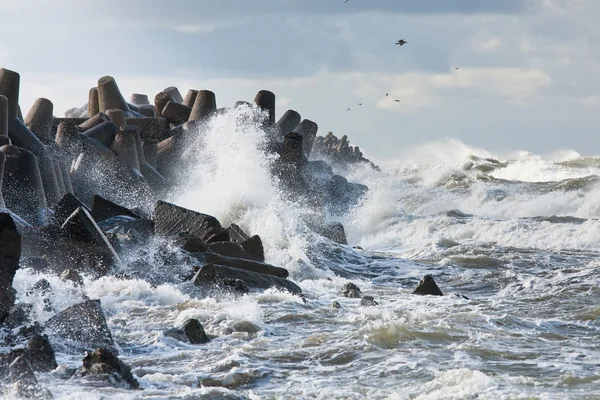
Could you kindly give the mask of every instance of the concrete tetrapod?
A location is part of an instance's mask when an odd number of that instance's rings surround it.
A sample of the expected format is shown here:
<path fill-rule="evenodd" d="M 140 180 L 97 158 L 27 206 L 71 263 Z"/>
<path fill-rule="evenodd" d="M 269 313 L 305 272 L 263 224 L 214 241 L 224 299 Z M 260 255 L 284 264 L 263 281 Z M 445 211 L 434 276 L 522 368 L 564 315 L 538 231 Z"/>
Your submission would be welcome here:
<path fill-rule="evenodd" d="M 50 100 L 43 98 L 38 98 L 33 105 L 25 117 L 24 122 L 27 127 L 44 143 L 49 143 L 51 139 L 53 119 L 53 104 Z"/>
<path fill-rule="evenodd" d="M 129 107 L 122 95 L 114 78 L 110 76 L 105 76 L 99 79 L 98 84 L 99 112 L 105 112 L 114 109 L 120 109 L 125 113 L 125 117 L 131 117 L 133 116 Z"/>
<path fill-rule="evenodd" d="M 3 195 L 7 208 L 31 224 L 37 226 L 41 226 L 47 224 L 47 215 L 48 209 L 37 158 L 31 153 L 25 150 L 10 145 L 0 146 L 0 152 L 3 152 L 5 156 L 5 161 L 2 186 L 3 186 Z"/>
<path fill-rule="evenodd" d="M 214 92 L 207 90 L 200 90 L 197 94 L 188 120 L 193 121 L 202 120 L 213 115 L 216 111 L 217 107 L 216 102 L 216 97 Z"/>

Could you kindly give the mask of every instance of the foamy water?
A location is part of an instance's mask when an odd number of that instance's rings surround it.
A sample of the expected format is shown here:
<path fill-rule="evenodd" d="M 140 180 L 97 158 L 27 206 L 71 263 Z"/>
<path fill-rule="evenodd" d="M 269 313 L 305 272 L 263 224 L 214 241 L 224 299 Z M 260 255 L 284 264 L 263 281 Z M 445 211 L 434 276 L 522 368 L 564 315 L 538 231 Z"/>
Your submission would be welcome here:
<path fill-rule="evenodd" d="M 600 312 L 599 267 L 600 234 L 599 183 L 592 177 L 600 175 L 600 160 L 565 152 L 544 157 L 523 153 L 500 155 L 453 141 L 422 146 L 382 165 L 382 172 L 358 168 L 348 180 L 367 184 L 370 190 L 363 201 L 342 218 L 350 246 L 337 245 L 309 234 L 303 224 L 305 211 L 281 194 L 267 171 L 270 161 L 260 149 L 264 141 L 253 110 L 241 108 L 231 114 L 215 117 L 201 133 L 190 154 L 189 180 L 170 200 L 189 208 L 214 215 L 226 225 L 232 221 L 263 238 L 268 262 L 290 269 L 292 279 L 302 287 L 307 301 L 272 289 L 239 297 L 203 292 L 189 283 L 175 284 L 159 276 L 178 271 L 157 271 L 149 256 L 147 270 L 131 270 L 131 279 L 85 277 L 85 289 L 77 288 L 53 276 L 19 270 L 15 282 L 20 301 L 33 303 L 36 318 L 42 323 L 53 315 L 43 307 L 43 300 L 25 293 L 42 276 L 53 286 L 49 301 L 55 311 L 81 301 L 84 295 L 100 299 L 123 360 L 130 364 L 143 389 L 139 391 L 92 387 L 84 380 L 61 380 L 61 369 L 80 366 L 82 354 L 58 353 L 59 370 L 39 376 L 40 382 L 58 398 L 251 399 L 293 398 L 350 399 L 596 398 L 600 386 L 600 352 L 597 348 Z M 183 324 L 189 318 L 199 319 L 213 340 L 205 345 L 186 345 L 163 335 L 165 329 Z M 422 297 L 411 294 L 420 277 L 432 273 L 446 297 Z M 379 303 L 377 307 L 359 307 L 360 300 L 341 297 L 341 287 L 350 280 Z M 156 243 L 149 253 L 162 250 L 165 243 Z M 332 301 L 340 302 L 342 309 L 331 309 Z"/>

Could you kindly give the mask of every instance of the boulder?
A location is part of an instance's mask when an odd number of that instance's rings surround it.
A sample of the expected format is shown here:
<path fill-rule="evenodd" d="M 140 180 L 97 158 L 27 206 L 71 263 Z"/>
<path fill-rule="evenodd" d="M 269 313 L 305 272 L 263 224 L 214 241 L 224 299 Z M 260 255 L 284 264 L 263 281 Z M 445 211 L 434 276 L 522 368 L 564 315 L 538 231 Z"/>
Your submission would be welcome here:
<path fill-rule="evenodd" d="M 351 282 L 344 284 L 342 295 L 343 294 L 344 297 L 353 298 L 361 298 L 362 293 L 361 292 L 360 288 L 358 286 Z"/>
<path fill-rule="evenodd" d="M 162 201 L 157 201 L 155 208 L 155 234 L 167 237 L 176 235 L 182 232 L 186 232 L 190 235 L 198 238 L 205 243 L 224 241 L 229 241 L 229 234 L 228 230 L 223 228 L 219 222 L 215 217 L 190 210 Z"/>
<path fill-rule="evenodd" d="M 289 272 L 285 269 L 267 264 L 240 258 L 229 257 L 214 253 L 206 252 L 205 251 L 204 256 L 207 263 L 220 265 L 232 268 L 240 269 L 258 273 L 271 275 L 282 278 L 286 278 L 289 276 Z"/>
<path fill-rule="evenodd" d="M 132 374 L 130 366 L 121 361 L 112 350 L 105 348 L 99 348 L 92 352 L 88 352 L 83 359 L 83 364 L 74 375 L 80 377 L 85 377 L 89 379 L 103 381 L 114 387 L 126 389 L 139 389 L 139 384 Z"/>
<path fill-rule="evenodd" d="M 46 335 L 35 334 L 30 340 L 27 347 L 26 352 L 29 362 L 33 370 L 37 372 L 50 372 L 58 367 L 55 357 L 54 349 L 52 347 Z"/>
<path fill-rule="evenodd" d="M 209 337 L 206 334 L 203 327 L 200 322 L 196 319 L 191 319 L 186 322 L 182 328 L 173 328 L 168 330 L 164 332 L 164 335 L 174 338 L 177 340 L 193 344 L 201 344 L 206 343 L 210 341 Z"/>
<path fill-rule="evenodd" d="M 374 300 L 375 299 L 371 296 L 365 296 L 361 299 L 360 306 L 366 307 L 371 306 L 375 306 L 379 304 Z"/>
<path fill-rule="evenodd" d="M 199 286 L 205 284 L 216 284 L 223 287 L 223 280 L 234 280 L 238 279 L 243 281 L 249 288 L 267 289 L 273 287 L 279 289 L 286 290 L 293 294 L 299 294 L 302 292 L 301 288 L 292 282 L 285 279 L 270 275 L 234 268 L 211 264 L 207 264 L 200 268 L 193 279 L 194 284 Z"/>
<path fill-rule="evenodd" d="M 330 306 L 330 308 L 335 309 L 340 309 L 342 308 L 340 303 L 336 301 L 333 301 Z"/>
<path fill-rule="evenodd" d="M 345 231 L 343 226 L 341 223 L 335 222 L 336 223 L 331 223 L 323 227 L 319 232 L 323 236 L 338 244 L 347 245 L 348 243 L 346 237 Z"/>
<path fill-rule="evenodd" d="M 264 262 L 264 250 L 261 239 L 258 235 L 255 235 L 250 238 L 242 242 L 235 243 L 233 242 L 218 242 L 210 243 L 208 246 L 211 251 L 215 253 L 230 257 L 247 259 L 259 262 Z"/>
<path fill-rule="evenodd" d="M 435 281 L 431 275 L 425 275 L 417 287 L 413 292 L 413 294 L 424 295 L 428 295 L 443 296 L 442 292 L 437 285 Z"/>
<path fill-rule="evenodd" d="M 82 346 L 87 349 L 101 347 L 113 347 L 114 343 L 110 329 L 108 328 L 104 314 L 102 310 L 100 300 L 87 300 L 82 303 L 77 304 L 62 311 L 50 319 L 46 325 L 46 329 L 51 333 L 66 341 Z"/>
<path fill-rule="evenodd" d="M 15 302 L 15 291 L 12 286 L 13 280 L 16 273 L 19 268 L 19 262 L 21 255 L 22 238 L 10 214 L 6 213 L 0 213 L 0 323 L 7 317 Z"/>
<path fill-rule="evenodd" d="M 228 228 L 230 240 L 233 242 L 238 243 L 243 242 L 249 239 L 249 235 L 246 234 L 239 226 L 235 224 L 231 224 L 229 228 Z"/>

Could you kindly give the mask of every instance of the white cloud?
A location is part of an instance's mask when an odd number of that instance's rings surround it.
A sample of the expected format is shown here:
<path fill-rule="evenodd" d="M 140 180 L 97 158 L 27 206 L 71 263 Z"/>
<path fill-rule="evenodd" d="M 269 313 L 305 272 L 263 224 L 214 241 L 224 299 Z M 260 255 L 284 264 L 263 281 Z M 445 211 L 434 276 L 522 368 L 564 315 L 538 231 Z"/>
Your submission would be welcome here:
<path fill-rule="evenodd" d="M 480 51 L 487 51 L 487 52 L 496 50 L 500 47 L 502 42 L 501 39 L 497 38 L 492 38 L 494 39 L 480 40 L 474 40 L 472 44 L 472 46 L 475 50 Z"/>
<path fill-rule="evenodd" d="M 594 94 L 594 95 L 587 97 L 579 99 L 578 102 L 580 104 L 587 107 L 600 107 L 600 94 Z"/>
<path fill-rule="evenodd" d="M 232 20 L 216 23 L 203 23 L 187 24 L 177 25 L 173 27 L 174 30 L 181 33 L 195 34 L 204 33 L 210 33 L 214 32 L 218 30 L 230 28 L 238 25 L 242 25 L 245 21 L 240 19 L 241 20 Z"/>

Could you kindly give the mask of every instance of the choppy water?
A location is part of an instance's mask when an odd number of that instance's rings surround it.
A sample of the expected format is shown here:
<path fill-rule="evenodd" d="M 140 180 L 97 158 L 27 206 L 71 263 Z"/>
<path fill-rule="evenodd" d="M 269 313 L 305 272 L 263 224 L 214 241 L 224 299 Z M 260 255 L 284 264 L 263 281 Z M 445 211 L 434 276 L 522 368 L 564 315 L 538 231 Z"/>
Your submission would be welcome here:
<path fill-rule="evenodd" d="M 347 399 L 600 398 L 600 296 L 599 283 L 600 217 L 600 158 L 583 158 L 572 152 L 544 158 L 524 153 L 506 159 L 453 141 L 422 146 L 381 167 L 383 172 L 355 170 L 348 180 L 367 184 L 370 190 L 363 202 L 340 220 L 344 223 L 351 246 L 340 246 L 308 235 L 302 225 L 302 210 L 281 196 L 267 171 L 268 160 L 261 153 L 262 133 L 248 121 L 250 111 L 241 109 L 234 115 L 216 117 L 202 137 L 202 144 L 193 153 L 187 189 L 170 199 L 183 206 L 217 216 L 224 225 L 232 221 L 263 238 L 268 262 L 290 269 L 292 279 L 302 287 L 308 301 L 273 290 L 239 297 L 202 293 L 189 284 L 150 283 L 140 277 L 126 280 L 108 277 L 93 281 L 87 277 L 85 289 L 77 289 L 53 276 L 45 276 L 53 287 L 50 300 L 56 310 L 81 301 L 84 292 L 91 298 L 100 298 L 123 359 L 131 365 L 144 390 L 134 392 L 90 386 L 84 381 L 58 379 L 59 371 L 40 375 L 40 381 L 58 398 L 250 399 L 293 398 Z M 207 344 L 193 347 L 163 336 L 163 330 L 197 317 L 214 340 Z M 41 276 L 22 269 L 15 278 L 20 300 L 35 303 L 38 321 L 50 318 L 41 300 L 26 295 L 26 290 Z M 419 297 L 410 293 L 424 274 L 433 274 L 446 297 Z M 374 295 L 379 307 L 359 307 L 359 299 L 342 298 L 340 288 L 349 280 L 359 285 L 365 295 Z M 81 365 L 81 355 L 58 353 L 60 367 Z M 162 275 L 150 262 L 147 274 Z M 342 304 L 342 309 L 329 308 L 334 300 Z M 358 244 L 364 251 L 351 249 Z"/>

